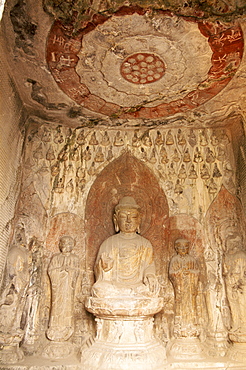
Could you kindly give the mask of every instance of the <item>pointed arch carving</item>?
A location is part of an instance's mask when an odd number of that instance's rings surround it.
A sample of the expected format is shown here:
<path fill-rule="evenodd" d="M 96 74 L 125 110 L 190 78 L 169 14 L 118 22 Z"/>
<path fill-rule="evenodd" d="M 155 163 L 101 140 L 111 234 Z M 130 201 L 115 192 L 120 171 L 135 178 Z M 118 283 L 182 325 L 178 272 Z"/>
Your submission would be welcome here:
<path fill-rule="evenodd" d="M 225 240 L 227 235 L 232 231 L 236 231 L 242 234 L 245 241 L 245 230 L 246 224 L 245 215 L 240 201 L 237 197 L 232 194 L 222 185 L 221 189 L 212 203 L 209 208 L 206 215 L 205 220 L 206 230 L 208 239 L 209 239 L 211 248 L 214 249 L 219 248 L 223 249 Z"/>
<path fill-rule="evenodd" d="M 120 198 L 127 195 L 133 196 L 141 207 L 142 215 L 142 220 L 140 230 L 142 235 L 151 241 L 154 249 L 157 271 L 160 273 L 167 236 L 168 212 L 169 214 L 167 199 L 155 176 L 147 166 L 128 152 L 122 155 L 109 164 L 97 177 L 92 186 L 88 195 L 85 212 L 86 226 L 86 232 L 87 268 L 93 269 L 94 263 L 99 247 L 104 240 L 115 233 L 112 219 L 114 208 Z"/>

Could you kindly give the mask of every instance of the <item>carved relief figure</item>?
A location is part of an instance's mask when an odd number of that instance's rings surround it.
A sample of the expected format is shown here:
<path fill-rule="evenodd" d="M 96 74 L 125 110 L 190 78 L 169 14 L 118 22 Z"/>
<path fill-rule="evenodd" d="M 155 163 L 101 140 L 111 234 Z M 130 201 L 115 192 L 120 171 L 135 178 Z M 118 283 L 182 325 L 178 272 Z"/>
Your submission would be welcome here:
<path fill-rule="evenodd" d="M 154 338 L 153 316 L 163 309 L 163 298 L 158 297 L 159 286 L 155 271 L 152 245 L 148 240 L 138 234 L 141 220 L 140 208 L 135 199 L 129 196 L 124 196 L 115 208 L 113 219 L 117 234 L 106 239 L 100 246 L 95 265 L 96 282 L 92 287 L 91 296 L 86 298 L 85 308 L 96 316 L 97 326 L 97 334 L 94 343 L 87 349 L 83 350 L 81 360 L 85 369 L 126 369 L 135 368 L 146 370 L 161 368 L 166 361 L 166 354 L 165 347 Z"/>
<path fill-rule="evenodd" d="M 19 348 L 19 344 L 23 338 L 24 333 L 21 321 L 24 307 L 29 280 L 28 252 L 25 246 L 26 245 L 24 228 L 17 229 L 15 241 L 9 252 L 7 262 L 7 283 L 0 300 L 0 342 L 1 346 L 0 355 L 0 363 L 5 363 L 9 364 L 24 360 L 24 356 L 23 351 Z"/>
<path fill-rule="evenodd" d="M 92 289 L 92 295 L 97 297 L 128 296 L 157 296 L 159 288 L 157 278 L 155 274 L 155 269 L 153 257 L 153 249 L 151 243 L 146 239 L 138 234 L 141 219 L 140 216 L 140 207 L 133 198 L 127 196 L 122 198 L 116 207 L 113 219 L 115 225 L 115 229 L 118 233 L 110 237 L 103 242 L 100 248 L 96 261 L 95 268 L 96 282 Z"/>
<path fill-rule="evenodd" d="M 28 262 L 28 252 L 26 248 L 21 245 L 16 246 L 12 246 L 8 256 L 7 267 L 9 282 L 6 288 L 3 293 L 0 303 L 0 331 L 3 332 L 14 333 L 20 331 L 21 319 L 24 305 L 25 301 L 26 293 L 29 281 Z"/>
<path fill-rule="evenodd" d="M 74 318 L 74 296 L 76 283 L 79 272 L 79 259 L 75 254 L 71 253 L 73 249 L 75 242 L 73 238 L 68 236 L 62 236 L 59 242 L 60 253 L 54 255 L 52 258 L 48 267 L 48 273 L 51 285 L 51 308 L 49 326 L 46 334 L 49 339 L 53 341 L 65 341 L 69 339 L 73 333 L 74 329 L 73 316 Z"/>
<path fill-rule="evenodd" d="M 27 296 L 24 309 L 23 319 L 25 333 L 22 345 L 29 346 L 33 345 L 37 336 L 39 324 L 40 296 L 42 292 L 41 288 L 42 274 L 42 267 L 43 247 L 41 243 L 34 237 L 31 241 L 29 247 L 31 251 L 32 257 L 32 262 L 31 269 L 29 286 L 27 292 Z M 32 350 L 29 348 L 30 352 Z"/>
<path fill-rule="evenodd" d="M 243 334 L 246 341 L 246 253 L 243 247 L 242 242 L 242 238 L 239 234 L 235 233 L 227 237 L 225 247 L 226 245 L 226 253 L 224 257 L 223 266 L 223 273 L 225 281 L 227 297 L 228 299 L 231 312 L 231 322 L 230 337 L 233 341 L 238 336 L 238 341 Z"/>
<path fill-rule="evenodd" d="M 174 335 L 178 337 L 190 337 L 198 335 L 197 324 L 197 309 L 196 300 L 198 293 L 199 274 L 200 272 L 196 259 L 189 254 L 190 246 L 190 242 L 185 239 L 177 239 L 174 244 L 177 255 L 173 256 L 170 262 L 169 269 L 169 277 L 174 287 L 175 301 L 175 320 Z"/>

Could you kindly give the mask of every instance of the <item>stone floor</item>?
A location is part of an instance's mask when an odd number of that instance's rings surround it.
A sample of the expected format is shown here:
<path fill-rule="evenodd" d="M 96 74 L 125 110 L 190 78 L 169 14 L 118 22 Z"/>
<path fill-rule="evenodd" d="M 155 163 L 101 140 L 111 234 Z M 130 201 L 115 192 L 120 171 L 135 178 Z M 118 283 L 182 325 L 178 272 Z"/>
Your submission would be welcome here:
<path fill-rule="evenodd" d="M 89 370 L 84 367 L 75 356 L 71 356 L 71 357 L 65 360 L 55 361 L 50 361 L 45 359 L 41 357 L 30 358 L 26 358 L 21 364 L 4 365 L 0 365 L 0 370 L 83 370 Z M 185 370 L 202 369 L 211 370 L 226 370 L 230 369 L 241 370 L 246 370 L 246 358 L 244 363 L 234 363 L 221 358 L 204 361 L 172 361 L 169 359 L 166 365 L 161 368 L 155 370 L 176 370 L 174 369 Z M 133 368 L 128 370 L 134 370 Z M 121 370 L 119 369 L 113 369 L 116 370 Z"/>

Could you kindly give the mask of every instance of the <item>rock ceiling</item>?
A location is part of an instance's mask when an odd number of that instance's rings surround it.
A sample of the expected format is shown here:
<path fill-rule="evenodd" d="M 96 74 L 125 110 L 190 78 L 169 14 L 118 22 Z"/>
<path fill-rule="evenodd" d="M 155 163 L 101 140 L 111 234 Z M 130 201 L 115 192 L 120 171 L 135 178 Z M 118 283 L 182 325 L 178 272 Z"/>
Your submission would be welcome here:
<path fill-rule="evenodd" d="M 47 0 L 46 2 L 26 0 L 9 1 L 5 5 L 2 28 L 6 48 L 5 53 L 11 77 L 24 104 L 28 113 L 38 119 L 75 126 L 82 125 L 122 125 L 129 126 L 158 124 L 185 120 L 189 124 L 199 121 L 202 125 L 218 123 L 228 117 L 246 114 L 245 84 L 246 64 L 244 53 L 244 35 L 246 28 L 244 13 L 246 9 L 245 2 L 220 1 L 212 2 L 172 1 L 167 6 L 165 2 L 144 3 L 94 2 L 85 8 L 85 3 L 78 0 L 71 3 Z"/>

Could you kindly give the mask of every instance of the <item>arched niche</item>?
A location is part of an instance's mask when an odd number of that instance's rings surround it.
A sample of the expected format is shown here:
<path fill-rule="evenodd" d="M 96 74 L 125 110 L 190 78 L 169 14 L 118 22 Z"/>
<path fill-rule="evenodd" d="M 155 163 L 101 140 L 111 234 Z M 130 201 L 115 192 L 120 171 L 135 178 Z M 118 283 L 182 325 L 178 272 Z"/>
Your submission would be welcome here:
<path fill-rule="evenodd" d="M 133 196 L 141 207 L 142 215 L 142 219 L 140 233 L 149 240 L 153 244 L 157 273 L 162 273 L 162 263 L 164 256 L 164 250 L 166 246 L 168 215 L 168 205 L 166 197 L 155 176 L 148 167 L 129 153 L 126 152 L 109 164 L 97 177 L 92 186 L 88 195 L 86 206 L 85 217 L 86 221 L 85 225 L 86 233 L 86 248 L 87 268 L 92 270 L 99 247 L 104 240 L 115 233 L 112 218 L 115 206 L 121 197 L 128 195 Z"/>
<path fill-rule="evenodd" d="M 206 232 L 210 247 L 214 251 L 219 248 L 223 253 L 225 238 L 232 232 L 236 231 L 240 233 L 243 237 L 245 243 L 245 232 L 246 224 L 245 215 L 240 201 L 237 197 L 232 194 L 222 185 L 221 189 L 214 200 L 210 206 L 208 210 L 205 218 Z"/>

